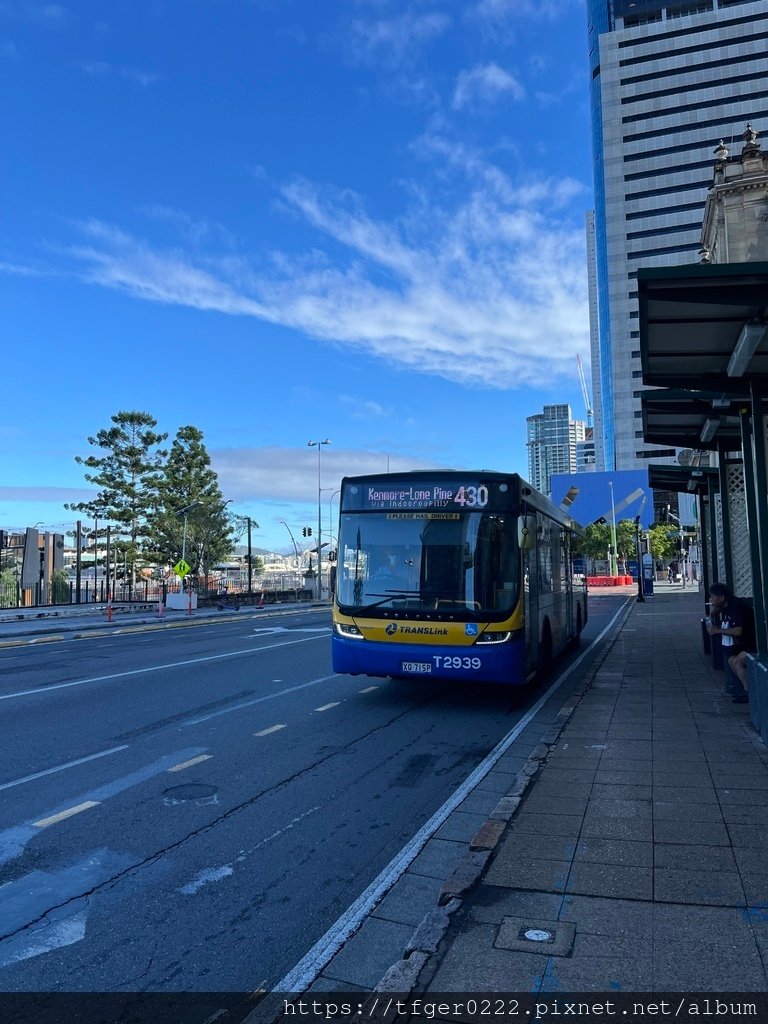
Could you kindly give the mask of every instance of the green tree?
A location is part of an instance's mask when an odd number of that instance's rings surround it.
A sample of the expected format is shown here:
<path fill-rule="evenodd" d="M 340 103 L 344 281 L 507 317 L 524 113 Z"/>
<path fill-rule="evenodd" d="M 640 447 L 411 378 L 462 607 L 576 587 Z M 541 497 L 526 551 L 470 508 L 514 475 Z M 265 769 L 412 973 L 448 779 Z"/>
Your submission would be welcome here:
<path fill-rule="evenodd" d="M 85 502 L 69 503 L 65 507 L 88 517 L 116 524 L 127 539 L 127 554 L 133 576 L 137 554 L 148 535 L 148 523 L 155 510 L 167 452 L 158 447 L 168 435 L 155 432 L 157 422 L 148 412 L 122 411 L 111 417 L 113 426 L 99 431 L 94 437 L 88 437 L 88 443 L 104 454 L 93 454 L 85 458 L 77 456 L 75 461 L 86 468 L 85 479 L 99 488 L 95 498 Z"/>
<path fill-rule="evenodd" d="M 64 570 L 56 570 L 51 574 L 50 581 L 50 598 L 51 604 L 67 604 L 70 600 L 70 594 L 69 581 Z"/>
<path fill-rule="evenodd" d="M 592 523 L 585 527 L 584 533 L 579 543 L 578 551 L 592 562 L 597 559 L 605 559 L 611 543 L 611 535 L 610 526 L 606 523 Z"/>
<path fill-rule="evenodd" d="M 625 561 L 636 558 L 637 552 L 637 529 L 633 519 L 622 519 L 617 524 L 616 532 L 617 536 L 617 550 L 620 557 Z"/>
<path fill-rule="evenodd" d="M 158 489 L 158 507 L 152 521 L 152 541 L 158 560 L 167 560 L 174 565 L 183 555 L 191 568 L 192 574 L 208 573 L 212 565 L 222 560 L 230 551 L 232 544 L 232 528 L 215 472 L 211 467 L 211 460 L 203 441 L 203 434 L 197 427 L 187 425 L 179 428 L 170 448 L 163 478 Z M 185 517 L 186 521 L 186 544 L 184 536 Z"/>
<path fill-rule="evenodd" d="M 669 524 L 656 523 L 649 529 L 650 551 L 654 561 L 663 561 L 677 556 L 677 540 L 679 535 L 678 531 L 672 529 Z"/>

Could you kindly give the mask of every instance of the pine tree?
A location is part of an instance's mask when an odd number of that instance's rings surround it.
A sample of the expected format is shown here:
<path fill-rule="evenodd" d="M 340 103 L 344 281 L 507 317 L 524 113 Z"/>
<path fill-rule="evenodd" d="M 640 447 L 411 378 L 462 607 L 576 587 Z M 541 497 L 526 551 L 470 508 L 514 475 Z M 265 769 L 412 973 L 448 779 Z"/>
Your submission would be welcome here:
<path fill-rule="evenodd" d="M 158 447 L 168 435 L 155 432 L 157 422 L 149 413 L 134 411 L 121 411 L 111 417 L 113 426 L 99 431 L 94 437 L 88 437 L 88 443 L 105 454 L 83 457 L 77 456 L 75 461 L 86 468 L 85 479 L 100 489 L 91 501 L 66 504 L 66 508 L 88 517 L 110 523 L 129 538 L 126 547 L 133 577 L 136 557 L 148 534 L 148 521 L 155 513 L 167 452 Z"/>
<path fill-rule="evenodd" d="M 211 467 L 211 461 L 204 444 L 202 432 L 192 425 L 179 428 L 171 446 L 166 466 L 166 473 L 159 490 L 158 511 L 152 522 L 152 538 L 158 559 L 174 564 L 184 555 L 193 575 L 209 572 L 212 566 L 228 554 L 232 544 L 231 525 L 215 471 Z"/>

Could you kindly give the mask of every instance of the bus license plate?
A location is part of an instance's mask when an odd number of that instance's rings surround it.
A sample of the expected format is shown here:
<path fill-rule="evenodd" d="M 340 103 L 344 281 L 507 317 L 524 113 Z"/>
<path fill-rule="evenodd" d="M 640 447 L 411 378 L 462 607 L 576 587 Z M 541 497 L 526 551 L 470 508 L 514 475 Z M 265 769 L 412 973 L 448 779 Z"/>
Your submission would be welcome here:
<path fill-rule="evenodd" d="M 402 671 L 408 673 L 423 674 L 432 673 L 432 662 L 416 662 L 404 661 L 402 664 Z"/>

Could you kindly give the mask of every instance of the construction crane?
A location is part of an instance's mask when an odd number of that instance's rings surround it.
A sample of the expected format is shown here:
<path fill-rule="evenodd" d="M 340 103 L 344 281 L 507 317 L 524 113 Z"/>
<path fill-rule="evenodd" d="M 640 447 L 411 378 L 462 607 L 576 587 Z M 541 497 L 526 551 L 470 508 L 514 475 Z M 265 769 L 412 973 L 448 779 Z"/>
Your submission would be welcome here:
<path fill-rule="evenodd" d="M 586 383 L 585 375 L 582 362 L 578 352 L 576 357 L 583 398 L 586 410 L 587 420 L 587 426 L 591 428 L 593 424 L 593 410 Z"/>

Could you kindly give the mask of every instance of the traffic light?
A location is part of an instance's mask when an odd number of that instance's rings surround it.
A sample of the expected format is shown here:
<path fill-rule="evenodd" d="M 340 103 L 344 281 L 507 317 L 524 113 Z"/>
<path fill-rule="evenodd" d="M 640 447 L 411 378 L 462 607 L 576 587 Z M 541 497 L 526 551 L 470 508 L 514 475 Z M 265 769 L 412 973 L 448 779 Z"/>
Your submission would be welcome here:
<path fill-rule="evenodd" d="M 306 537 L 312 536 L 312 527 L 307 526 L 302 528 L 302 535 Z"/>

